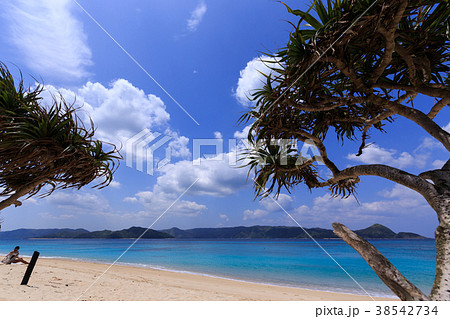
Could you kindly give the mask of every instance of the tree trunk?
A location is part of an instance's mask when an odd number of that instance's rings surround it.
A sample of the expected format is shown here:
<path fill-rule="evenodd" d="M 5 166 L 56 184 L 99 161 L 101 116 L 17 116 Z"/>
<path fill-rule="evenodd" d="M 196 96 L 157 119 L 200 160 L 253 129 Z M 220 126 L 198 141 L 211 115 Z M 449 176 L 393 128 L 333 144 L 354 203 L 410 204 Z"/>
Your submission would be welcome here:
<path fill-rule="evenodd" d="M 450 228 L 446 228 L 439 226 L 438 227 L 435 234 L 436 242 L 436 270 L 435 279 L 430 297 L 433 300 L 443 300 L 450 301 Z"/>
<path fill-rule="evenodd" d="M 440 169 L 425 172 L 419 175 L 421 177 L 433 181 L 434 187 L 438 194 L 429 203 L 436 212 L 438 216 L 439 224 L 435 232 L 436 248 L 436 270 L 435 279 L 430 296 L 432 300 L 450 300 L 450 160 L 448 160 L 444 166 Z"/>
<path fill-rule="evenodd" d="M 447 191 L 446 194 L 439 196 L 438 200 L 441 208 L 438 212 L 439 220 L 439 225 L 436 230 L 435 234 L 436 244 L 436 270 L 435 279 L 430 297 L 433 300 L 450 300 L 450 196 Z"/>
<path fill-rule="evenodd" d="M 338 223 L 333 223 L 334 233 L 340 237 L 360 254 L 383 282 L 403 301 L 418 301 L 429 300 L 429 297 L 427 296 L 419 289 L 407 280 L 389 260 L 382 255 L 375 247 L 343 225 Z"/>

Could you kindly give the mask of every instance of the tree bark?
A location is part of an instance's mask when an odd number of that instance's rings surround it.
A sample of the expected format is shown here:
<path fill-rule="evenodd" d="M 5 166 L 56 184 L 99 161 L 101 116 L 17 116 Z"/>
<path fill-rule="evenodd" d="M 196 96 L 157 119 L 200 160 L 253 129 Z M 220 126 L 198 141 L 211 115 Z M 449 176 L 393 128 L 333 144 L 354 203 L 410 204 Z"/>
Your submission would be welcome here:
<path fill-rule="evenodd" d="M 432 300 L 446 301 L 450 301 L 450 229 L 447 225 L 447 227 L 438 226 L 435 233 L 436 245 L 436 270 L 435 279 L 432 290 L 430 296 Z"/>
<path fill-rule="evenodd" d="M 434 200 L 435 204 L 435 210 L 438 216 L 439 224 L 435 232 L 436 246 L 436 270 L 435 279 L 430 297 L 433 300 L 450 300 L 450 161 L 449 159 L 442 169 L 423 173 L 423 176 L 432 180 L 439 194 Z"/>
<path fill-rule="evenodd" d="M 383 282 L 403 301 L 418 301 L 431 300 L 423 292 L 407 280 L 389 260 L 382 255 L 375 247 L 343 225 L 338 223 L 333 223 L 334 233 L 340 237 L 360 254 Z"/>

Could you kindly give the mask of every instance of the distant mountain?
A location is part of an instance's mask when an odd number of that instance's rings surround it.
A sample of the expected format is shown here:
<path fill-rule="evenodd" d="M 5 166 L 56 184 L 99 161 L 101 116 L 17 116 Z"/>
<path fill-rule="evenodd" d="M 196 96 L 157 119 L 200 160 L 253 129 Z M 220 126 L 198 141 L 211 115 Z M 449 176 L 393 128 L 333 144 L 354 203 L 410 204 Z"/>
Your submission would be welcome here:
<path fill-rule="evenodd" d="M 71 238 L 82 239 L 86 238 L 93 239 L 116 239 L 133 238 L 137 238 L 145 232 L 142 238 L 149 239 L 153 239 L 174 238 L 169 234 L 165 233 L 156 231 L 151 229 L 147 230 L 146 228 L 138 227 L 130 227 L 132 228 L 115 231 L 108 230 L 88 232 L 90 231 L 83 231 L 81 232 L 64 230 L 42 236 L 39 238 Z"/>
<path fill-rule="evenodd" d="M 175 227 L 170 229 L 160 230 L 160 231 L 171 235 L 176 238 L 185 239 L 210 239 L 219 238 L 223 239 L 267 238 L 288 238 L 295 239 L 310 238 L 300 227 L 276 226 L 255 226 L 247 227 L 241 226 L 239 227 L 211 228 L 198 228 L 183 230 Z M 367 228 L 354 231 L 360 236 L 367 239 L 423 239 L 423 236 L 413 233 L 402 232 L 397 234 L 387 227 L 379 224 L 375 224 Z M 326 238 L 338 238 L 332 230 L 319 228 L 304 228 L 313 238 L 323 239 Z"/>
<path fill-rule="evenodd" d="M 397 234 L 387 227 L 380 224 L 375 224 L 366 228 L 354 232 L 356 233 L 360 236 L 364 238 L 396 238 Z"/>
<path fill-rule="evenodd" d="M 398 239 L 417 239 L 418 237 L 416 236 L 419 236 L 419 240 L 427 237 L 423 237 L 414 233 L 406 232 L 400 232 L 398 233 L 397 233 L 395 238 Z"/>
<path fill-rule="evenodd" d="M 0 239 L 17 239 L 36 238 L 45 236 L 50 234 L 61 233 L 65 233 L 68 235 L 74 233 L 79 234 L 85 232 L 89 232 L 84 229 L 73 229 L 65 228 L 63 229 L 19 229 L 11 231 L 0 231 Z"/>
<path fill-rule="evenodd" d="M 246 239 L 244 238 L 307 238 L 307 236 L 302 229 L 298 227 L 278 226 L 254 226 L 248 227 L 241 226 L 237 227 L 213 228 L 199 228 L 184 230 L 177 228 L 173 228 L 159 231 L 169 234 L 176 238 L 193 239 L 204 239 L 221 238 L 225 239 L 238 238 Z M 330 230 L 318 228 L 307 229 L 314 238 L 337 238 L 337 236 Z"/>
<path fill-rule="evenodd" d="M 89 234 L 90 232 L 84 229 L 63 229 L 56 232 L 49 233 L 38 237 L 36 238 L 75 238 L 81 236 L 85 234 Z"/>
<path fill-rule="evenodd" d="M 299 227 L 277 226 L 254 226 L 248 227 L 241 226 L 237 227 L 211 228 L 198 228 L 183 230 L 176 227 L 158 231 L 149 229 L 142 238 L 149 239 L 162 239 L 167 238 L 190 239 L 249 239 L 253 238 L 268 239 L 274 238 L 287 239 L 298 239 L 309 238 L 303 230 Z M 0 232 L 0 239 L 50 238 L 103 238 L 107 239 L 136 238 L 140 236 L 146 229 L 141 227 L 130 227 L 132 228 L 115 231 L 107 230 L 90 232 L 84 229 L 21 229 L 10 231 Z M 354 231 L 360 236 L 367 239 L 423 239 L 424 237 L 414 233 L 405 232 L 401 232 L 397 234 L 387 227 L 380 224 L 375 224 L 367 228 Z M 338 238 L 332 230 L 320 228 L 306 228 L 305 230 L 314 238 L 320 239 L 331 238 Z"/>

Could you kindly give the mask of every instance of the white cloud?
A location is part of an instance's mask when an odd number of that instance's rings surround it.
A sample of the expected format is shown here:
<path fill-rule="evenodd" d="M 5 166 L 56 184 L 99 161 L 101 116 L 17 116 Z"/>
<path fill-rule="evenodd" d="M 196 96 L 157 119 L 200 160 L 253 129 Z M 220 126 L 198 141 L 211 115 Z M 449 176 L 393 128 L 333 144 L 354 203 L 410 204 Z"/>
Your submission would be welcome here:
<path fill-rule="evenodd" d="M 125 198 L 125 202 L 140 203 L 147 209 L 144 213 L 148 216 L 158 214 L 160 215 L 170 207 L 170 214 L 175 214 L 189 216 L 196 216 L 208 208 L 204 205 L 195 202 L 179 199 L 181 200 L 175 201 L 180 194 L 170 193 L 164 193 L 157 185 L 153 191 L 145 191 L 137 193 L 134 197 Z"/>
<path fill-rule="evenodd" d="M 48 212 L 41 212 L 43 213 L 38 213 L 39 216 L 44 219 L 61 220 L 66 220 L 75 218 L 75 215 L 69 214 L 54 215 Z"/>
<path fill-rule="evenodd" d="M 218 216 L 222 219 L 223 219 L 228 222 L 229 221 L 229 217 L 225 214 L 221 214 Z"/>
<path fill-rule="evenodd" d="M 237 158 L 235 151 L 227 153 L 222 153 L 206 158 L 201 158 L 199 164 L 195 166 L 193 160 L 183 160 L 165 165 L 158 171 L 159 175 L 153 188 L 149 191 L 138 192 L 135 196 L 124 198 L 126 202 L 145 205 L 147 214 L 155 212 L 162 213 L 178 196 L 184 192 L 192 185 L 185 196 L 205 196 L 222 197 L 234 194 L 246 186 L 247 175 L 248 171 L 247 168 L 238 168 L 235 162 Z M 174 213 L 190 216 L 196 216 L 208 208 L 204 205 L 190 201 L 180 200 L 171 209 Z M 228 216 L 224 215 L 219 217 L 228 221 Z M 283 203 L 286 201 L 285 196 L 281 196 Z M 192 183 L 197 180 L 195 184 Z"/>
<path fill-rule="evenodd" d="M 203 18 L 203 17 L 207 10 L 207 7 L 204 1 L 200 1 L 196 7 L 192 12 L 190 17 L 187 21 L 187 27 L 190 32 L 192 32 L 196 31 Z"/>
<path fill-rule="evenodd" d="M 121 184 L 120 183 L 116 181 L 112 181 L 109 185 L 109 187 L 116 188 L 120 188 L 121 186 Z"/>
<path fill-rule="evenodd" d="M 264 57 L 262 61 L 261 58 L 257 57 L 247 63 L 246 67 L 240 71 L 240 77 L 238 81 L 236 90 L 234 94 L 238 102 L 244 106 L 249 106 L 253 104 L 249 99 L 254 91 L 262 88 L 266 80 L 264 74 L 268 75 L 272 72 L 269 67 L 274 65 L 275 58 Z"/>
<path fill-rule="evenodd" d="M 263 206 L 266 211 L 272 212 L 285 210 L 288 211 L 292 208 L 293 198 L 288 195 L 284 194 L 279 194 L 278 198 L 271 198 L 267 197 L 262 199 L 260 202 L 261 206 Z"/>
<path fill-rule="evenodd" d="M 259 203 L 262 208 L 254 209 L 255 210 L 248 209 L 243 212 L 243 220 L 259 220 L 259 222 L 271 223 L 274 224 L 275 220 L 281 218 L 283 219 L 285 215 L 284 211 L 288 212 L 291 211 L 293 202 L 294 201 L 292 197 L 286 194 L 279 194 L 278 199 L 272 198 L 267 197 L 262 199 Z M 266 218 L 270 216 L 276 219 L 271 218 Z"/>
<path fill-rule="evenodd" d="M 416 149 L 415 152 L 421 151 L 424 152 L 426 151 L 438 149 L 445 150 L 445 148 L 440 142 L 433 138 L 429 137 L 425 137 L 420 144 Z"/>
<path fill-rule="evenodd" d="M 83 25 L 75 17 L 72 12 L 74 2 L 70 0 L 54 0 L 38 1 L 16 0 L 7 0 L 6 4 L 2 2 L 3 17 L 8 22 L 9 28 L 7 33 L 11 42 L 17 49 L 18 55 L 22 57 L 29 68 L 36 72 L 38 76 L 42 76 L 46 78 L 56 78 L 60 80 L 71 81 L 80 79 L 88 75 L 87 67 L 92 64 L 91 57 L 91 52 L 87 44 L 87 38 L 83 31 Z"/>
<path fill-rule="evenodd" d="M 47 104 L 51 102 L 50 94 L 56 95 L 60 93 L 69 104 L 76 100 L 76 106 L 81 107 L 79 114 L 85 123 L 89 123 L 89 117 L 91 117 L 96 127 L 96 137 L 102 140 L 110 142 L 118 146 L 123 145 L 131 137 L 146 129 L 172 138 L 168 144 L 174 157 L 186 158 L 190 156 L 190 152 L 188 148 L 189 139 L 173 131 L 169 125 L 170 116 L 162 100 L 153 94 L 147 94 L 125 79 L 118 79 L 106 87 L 100 83 L 88 82 L 79 89 L 73 91 L 68 89 L 46 85 L 46 90 L 43 94 L 44 100 Z M 138 152 L 137 156 L 145 156 Z"/>
<path fill-rule="evenodd" d="M 235 152 L 222 153 L 212 157 L 201 159 L 199 165 L 194 165 L 193 161 L 183 160 L 173 163 L 167 164 L 159 170 L 159 175 L 151 191 L 138 192 L 135 196 L 125 198 L 126 202 L 143 204 L 150 211 L 159 211 L 168 207 L 178 196 L 184 192 L 192 185 L 186 195 L 191 196 L 205 196 L 222 197 L 231 195 L 245 187 L 247 178 L 247 168 L 239 168 L 234 163 L 237 157 Z M 193 202 L 180 200 L 171 210 L 186 215 L 195 216 L 208 208 L 204 205 Z M 227 220 L 228 216 L 225 215 L 220 218 Z M 286 201 L 285 196 L 282 197 L 283 202 Z M 191 184 L 197 180 L 193 185 Z"/>
<path fill-rule="evenodd" d="M 244 127 L 242 131 L 236 131 L 234 134 L 234 138 L 238 139 L 242 139 L 247 140 L 249 131 L 252 125 L 250 124 L 245 127 Z"/>
<path fill-rule="evenodd" d="M 99 83 L 95 83 L 89 82 L 78 90 L 77 98 L 84 102 L 84 108 L 94 121 L 98 128 L 98 133 L 106 137 L 115 137 L 119 139 L 128 138 L 146 128 L 156 129 L 166 125 L 171 116 L 166 112 L 164 103 L 160 98 L 152 94 L 147 94 L 142 90 L 134 86 L 126 80 L 119 79 L 111 83 L 108 88 Z"/>
<path fill-rule="evenodd" d="M 393 166 L 401 168 L 408 167 L 424 167 L 426 164 L 429 154 L 420 154 L 416 153 L 413 155 L 407 152 L 403 152 L 399 153 L 397 150 L 391 149 L 385 149 L 376 145 L 372 144 L 365 148 L 361 156 L 357 156 L 354 154 L 348 154 L 347 159 L 367 164 L 384 164 Z"/>
<path fill-rule="evenodd" d="M 60 210 L 65 212 L 78 213 L 95 213 L 108 210 L 110 208 L 108 200 L 98 193 L 97 194 L 85 191 L 67 190 L 62 190 L 54 193 L 46 199 L 47 203 L 54 205 Z"/>
<path fill-rule="evenodd" d="M 447 161 L 441 160 L 435 160 L 434 162 L 433 160 L 432 167 L 435 169 L 441 169 L 446 162 Z"/>
<path fill-rule="evenodd" d="M 368 201 L 361 201 L 359 205 L 353 196 L 344 199 L 332 197 L 328 194 L 314 198 L 312 206 L 303 205 L 295 209 L 292 214 L 295 219 L 302 225 L 309 225 L 316 226 L 324 223 L 322 221 L 329 221 L 329 224 L 336 221 L 353 224 L 367 224 L 387 221 L 393 218 L 405 218 L 403 216 L 418 217 L 429 213 L 430 208 L 426 201 L 420 194 L 401 185 L 397 184 L 390 189 L 385 189 L 377 194 L 382 197 L 380 200 Z"/>
<path fill-rule="evenodd" d="M 219 197 L 230 195 L 234 193 L 245 186 L 247 175 L 247 168 L 238 168 L 229 164 L 235 155 L 234 153 L 229 153 L 225 154 L 219 154 L 218 156 L 201 160 L 199 165 L 193 165 L 193 162 L 185 160 L 164 166 L 161 170 L 162 175 L 157 178 L 157 185 L 160 186 L 165 193 L 170 193 L 174 192 L 180 194 L 192 184 L 197 178 L 199 179 L 189 191 L 188 195 L 205 195 Z"/>
<path fill-rule="evenodd" d="M 444 130 L 450 133 L 450 122 L 445 126 L 443 128 Z"/>
<path fill-rule="evenodd" d="M 172 140 L 168 144 L 171 150 L 171 155 L 175 157 L 185 158 L 189 157 L 191 153 L 188 147 L 189 140 L 190 139 L 184 136 L 179 136 L 178 133 L 174 132 L 169 129 L 165 130 L 165 135 L 173 137 L 172 138 Z"/>
<path fill-rule="evenodd" d="M 221 132 L 216 131 L 215 133 L 214 131 L 214 137 L 217 139 L 223 139 L 223 136 Z"/>
<path fill-rule="evenodd" d="M 260 209 L 250 210 L 248 209 L 244 211 L 243 215 L 243 220 L 255 219 L 259 219 L 268 215 L 269 213 L 270 212 Z"/>

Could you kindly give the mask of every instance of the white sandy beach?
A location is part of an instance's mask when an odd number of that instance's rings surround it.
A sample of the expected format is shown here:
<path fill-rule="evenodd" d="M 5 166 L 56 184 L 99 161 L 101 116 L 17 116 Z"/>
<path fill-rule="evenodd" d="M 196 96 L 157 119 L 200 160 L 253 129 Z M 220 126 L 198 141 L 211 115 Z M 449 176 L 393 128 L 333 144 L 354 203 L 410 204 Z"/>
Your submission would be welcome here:
<path fill-rule="evenodd" d="M 81 296 L 80 300 L 90 300 L 95 301 L 106 300 L 110 301 L 127 300 L 168 301 L 172 300 L 185 301 L 214 301 L 219 300 L 236 301 L 240 300 L 315 301 L 338 301 L 371 300 L 368 296 L 335 293 L 244 282 L 198 275 L 120 265 L 114 265 L 81 297 L 82 293 L 110 266 L 106 264 L 84 262 L 62 259 L 52 259 L 40 258 L 31 277 L 28 287 L 19 285 L 27 266 L 22 264 L 10 265 L 0 264 L 0 300 L 43 300 L 48 301 L 67 300 L 76 300 Z M 374 298 L 378 300 L 394 300 L 386 298 Z"/>

